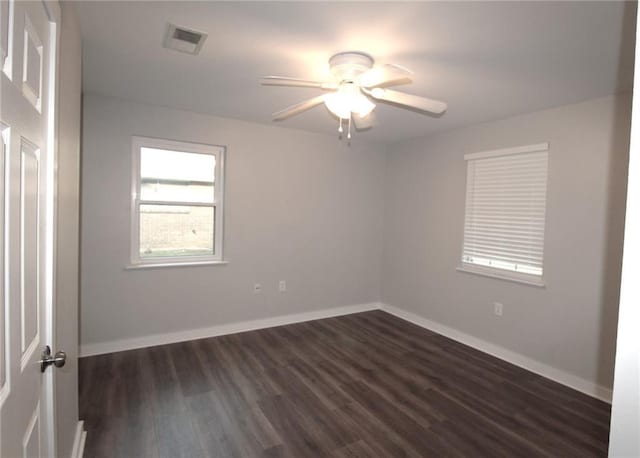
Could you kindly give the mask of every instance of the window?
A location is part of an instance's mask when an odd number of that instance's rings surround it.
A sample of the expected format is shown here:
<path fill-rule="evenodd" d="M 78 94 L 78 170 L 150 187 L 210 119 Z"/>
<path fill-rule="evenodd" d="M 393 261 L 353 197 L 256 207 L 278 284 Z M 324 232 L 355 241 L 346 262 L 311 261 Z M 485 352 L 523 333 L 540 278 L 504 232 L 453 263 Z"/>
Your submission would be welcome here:
<path fill-rule="evenodd" d="M 461 270 L 518 280 L 542 286 L 548 150 L 548 143 L 465 155 L 467 163 L 467 179 L 464 235 Z"/>
<path fill-rule="evenodd" d="M 138 137 L 134 137 L 133 146 L 132 263 L 136 265 L 211 262 L 222 261 L 223 222 L 224 162 L 225 151 L 223 147 Z"/>

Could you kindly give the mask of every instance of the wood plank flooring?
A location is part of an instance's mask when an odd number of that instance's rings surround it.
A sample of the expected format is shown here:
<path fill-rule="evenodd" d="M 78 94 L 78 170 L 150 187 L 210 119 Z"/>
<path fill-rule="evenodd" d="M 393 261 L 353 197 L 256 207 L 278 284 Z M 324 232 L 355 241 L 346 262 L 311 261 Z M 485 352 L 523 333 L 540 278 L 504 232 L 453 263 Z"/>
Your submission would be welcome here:
<path fill-rule="evenodd" d="M 169 458 L 186 457 L 462 457 L 574 457 L 607 456 L 610 408 L 607 404 L 380 311 L 375 311 L 219 337 L 86 358 L 80 360 L 80 415 L 88 432 L 85 457 Z"/>

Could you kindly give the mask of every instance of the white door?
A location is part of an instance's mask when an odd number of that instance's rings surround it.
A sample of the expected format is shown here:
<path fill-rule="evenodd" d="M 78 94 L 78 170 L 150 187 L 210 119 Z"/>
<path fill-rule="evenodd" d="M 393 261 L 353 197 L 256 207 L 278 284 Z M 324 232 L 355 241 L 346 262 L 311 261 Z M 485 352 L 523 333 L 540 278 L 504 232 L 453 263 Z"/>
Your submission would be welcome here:
<path fill-rule="evenodd" d="M 32 1 L 0 0 L 1 61 L 0 116 L 2 135 L 2 184 L 0 191 L 0 252 L 2 256 L 2 273 L 0 282 L 2 295 L 0 354 L 0 452 L 1 458 L 44 457 L 53 456 L 55 436 L 52 368 L 42 373 L 39 362 L 44 345 L 52 345 L 53 275 L 53 186 L 55 130 L 55 88 L 58 4 L 50 1 Z"/>

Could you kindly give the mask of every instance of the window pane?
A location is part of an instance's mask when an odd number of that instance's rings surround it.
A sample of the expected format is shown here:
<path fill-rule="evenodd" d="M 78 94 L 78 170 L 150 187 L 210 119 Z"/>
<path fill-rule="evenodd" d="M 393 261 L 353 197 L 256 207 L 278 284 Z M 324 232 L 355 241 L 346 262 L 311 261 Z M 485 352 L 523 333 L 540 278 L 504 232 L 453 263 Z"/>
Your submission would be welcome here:
<path fill-rule="evenodd" d="M 214 203 L 215 155 L 193 153 L 141 147 L 141 200 L 195 202 Z"/>
<path fill-rule="evenodd" d="M 164 205 L 140 205 L 140 258 L 199 256 L 210 256 L 214 254 L 214 229 L 215 207 L 203 207 Z"/>
<path fill-rule="evenodd" d="M 191 182 L 171 183 L 167 180 L 144 178 L 141 181 L 141 200 L 165 201 L 170 202 L 182 202 L 213 203 L 214 199 L 214 188 L 213 183 L 208 184 L 202 184 Z"/>

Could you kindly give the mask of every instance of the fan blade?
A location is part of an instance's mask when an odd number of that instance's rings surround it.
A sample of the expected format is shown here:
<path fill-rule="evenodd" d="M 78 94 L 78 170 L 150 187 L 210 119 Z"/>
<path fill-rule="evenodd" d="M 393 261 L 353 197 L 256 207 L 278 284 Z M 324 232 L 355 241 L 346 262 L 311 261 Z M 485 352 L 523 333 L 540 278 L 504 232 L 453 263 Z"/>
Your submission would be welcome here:
<path fill-rule="evenodd" d="M 410 74 L 412 75 L 411 71 L 401 66 L 390 64 L 385 64 L 374 67 L 360 75 L 358 82 L 363 87 L 370 88 L 374 87 L 396 85 L 411 82 Z"/>
<path fill-rule="evenodd" d="M 426 98 L 388 89 L 379 88 L 375 88 L 371 90 L 362 89 L 365 93 L 375 99 L 400 105 L 426 112 L 437 114 L 443 114 L 447 109 L 447 104 L 444 102 Z"/>
<path fill-rule="evenodd" d="M 292 106 L 286 108 L 277 112 L 273 113 L 273 120 L 276 121 L 284 119 L 302 112 L 314 107 L 324 102 L 324 95 L 320 95 Z"/>
<path fill-rule="evenodd" d="M 296 78 L 289 77 L 275 76 L 266 76 L 261 79 L 261 84 L 266 85 L 291 86 L 298 87 L 312 87 L 326 89 L 333 89 L 337 87 L 334 83 L 314 81 Z"/>
<path fill-rule="evenodd" d="M 361 117 L 355 113 L 352 114 L 352 119 L 354 123 L 357 130 L 366 130 L 372 128 L 376 124 L 376 120 L 375 111 L 371 111 L 367 116 Z"/>

